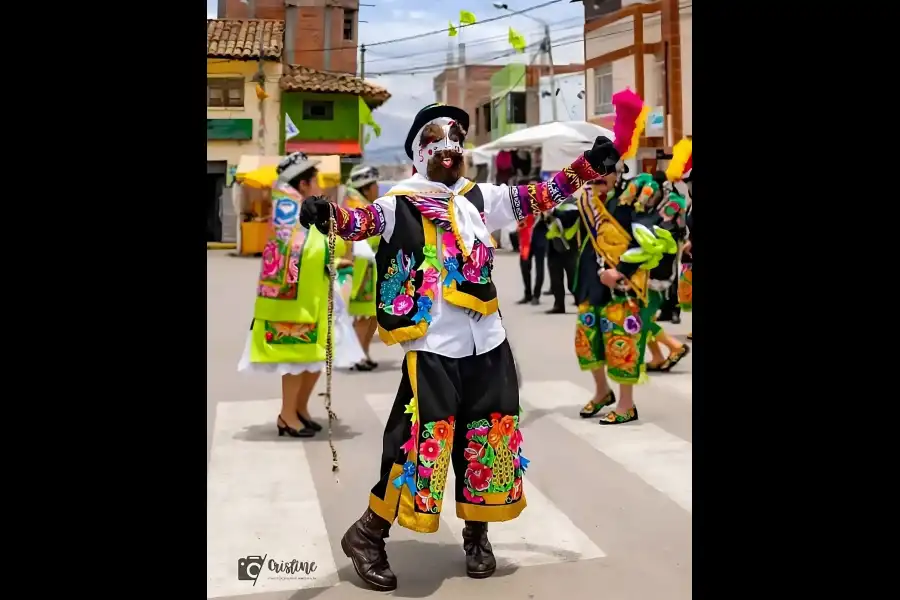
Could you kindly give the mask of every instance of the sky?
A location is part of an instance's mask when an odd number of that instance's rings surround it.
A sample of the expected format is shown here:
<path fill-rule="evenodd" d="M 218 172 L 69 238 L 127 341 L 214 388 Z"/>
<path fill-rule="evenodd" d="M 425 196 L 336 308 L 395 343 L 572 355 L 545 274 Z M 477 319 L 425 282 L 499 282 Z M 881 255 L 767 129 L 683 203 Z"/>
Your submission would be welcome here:
<path fill-rule="evenodd" d="M 368 46 L 366 54 L 366 79 L 387 89 L 393 96 L 373 114 L 385 131 L 381 137 L 370 144 L 372 149 L 401 145 L 412 118 L 419 109 L 434 101 L 433 80 L 443 69 L 450 43 L 455 48 L 460 41 L 466 43 L 466 63 L 503 65 L 511 62 L 528 63 L 535 53 L 530 48 L 522 55 L 497 57 L 511 50 L 507 37 L 510 26 L 523 35 L 529 45 L 538 43 L 542 36 L 542 25 L 525 16 L 518 15 L 461 29 L 458 37 L 450 38 L 446 32 L 413 40 L 384 44 L 380 42 L 447 28 L 449 20 L 458 24 L 460 10 L 469 10 L 480 20 L 501 16 L 509 11 L 494 9 L 491 0 L 362 0 L 361 4 L 375 4 L 374 8 L 361 5 L 359 31 L 359 42 Z M 583 61 L 583 45 L 580 40 L 583 29 L 583 4 L 563 1 L 526 13 L 550 25 L 554 64 L 579 63 Z M 515 11 L 544 3 L 549 0 L 506 0 L 510 10 Z M 208 16 L 215 18 L 217 1 L 207 0 Z"/>

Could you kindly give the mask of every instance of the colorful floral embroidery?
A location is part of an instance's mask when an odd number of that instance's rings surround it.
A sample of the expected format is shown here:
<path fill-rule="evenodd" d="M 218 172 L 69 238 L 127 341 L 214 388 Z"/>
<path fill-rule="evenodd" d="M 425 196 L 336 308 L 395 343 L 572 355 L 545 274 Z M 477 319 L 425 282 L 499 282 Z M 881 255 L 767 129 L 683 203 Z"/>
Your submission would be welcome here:
<path fill-rule="evenodd" d="M 493 250 L 480 242 L 476 242 L 472 253 L 460 269 L 459 260 L 461 253 L 453 233 L 445 231 L 442 235 L 442 241 L 444 260 L 444 266 L 448 272 L 444 282 L 445 286 L 449 287 L 451 281 L 456 281 L 458 285 L 467 281 L 476 284 L 485 284 L 489 282 L 493 261 Z"/>
<path fill-rule="evenodd" d="M 404 256 L 403 251 L 398 251 L 397 256 L 392 259 L 387 271 L 384 276 L 385 281 L 381 282 L 381 301 L 378 307 L 388 314 L 400 316 L 406 315 L 414 306 L 413 297 L 412 282 L 415 276 L 415 270 L 411 270 L 411 257 Z"/>
<path fill-rule="evenodd" d="M 465 472 L 463 495 L 469 503 L 494 505 L 512 502 L 521 497 L 521 480 L 528 462 L 521 454 L 522 435 L 518 427 L 519 417 L 514 415 L 503 416 L 499 413 L 492 413 L 489 420 L 483 419 L 467 425 L 467 446 L 464 450 L 464 457 L 469 462 Z"/>
<path fill-rule="evenodd" d="M 286 196 L 284 192 L 274 190 L 275 208 L 273 212 L 272 234 L 262 253 L 262 260 L 257 293 L 260 297 L 282 300 L 295 300 L 298 292 L 297 285 L 302 253 L 307 237 L 307 230 L 297 226 L 298 202 Z"/>
<path fill-rule="evenodd" d="M 690 311 L 692 307 L 692 265 L 688 264 L 682 264 L 678 284 L 678 299 L 682 309 L 688 311 Z"/>
<path fill-rule="evenodd" d="M 317 323 L 302 324 L 294 323 L 282 323 L 269 321 L 265 321 L 265 339 L 268 344 L 313 344 L 317 342 Z"/>
<path fill-rule="evenodd" d="M 335 209 L 337 234 L 345 240 L 360 241 L 383 233 L 385 224 L 383 210 L 379 204 L 372 204 L 364 207 L 350 210 L 333 204 Z"/>
<path fill-rule="evenodd" d="M 586 303 L 579 306 L 579 313 L 578 320 L 576 324 L 575 343 L 576 355 L 579 361 L 581 367 L 586 369 L 598 366 L 603 356 L 598 356 L 597 345 L 599 334 L 596 327 L 596 317 L 593 307 Z"/>
<path fill-rule="evenodd" d="M 439 513 L 444 495 L 447 475 L 451 462 L 452 450 L 455 428 L 455 418 L 451 416 L 444 420 L 429 422 L 420 429 L 415 423 L 411 428 L 411 438 L 403 447 L 409 451 L 417 446 L 418 463 L 415 500 L 417 508 L 423 512 Z"/>
<path fill-rule="evenodd" d="M 612 301 L 601 309 L 600 328 L 603 335 L 603 342 L 605 359 L 612 378 L 636 378 L 639 373 L 639 369 L 642 359 L 642 339 L 644 324 L 641 314 L 640 304 L 636 300 L 629 298 L 619 298 Z"/>

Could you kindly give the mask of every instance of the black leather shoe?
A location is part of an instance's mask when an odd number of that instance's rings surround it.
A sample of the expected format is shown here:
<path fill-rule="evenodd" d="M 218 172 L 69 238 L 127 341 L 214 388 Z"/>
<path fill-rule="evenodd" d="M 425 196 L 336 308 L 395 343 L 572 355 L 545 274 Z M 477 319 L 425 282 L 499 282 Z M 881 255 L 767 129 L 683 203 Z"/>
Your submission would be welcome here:
<path fill-rule="evenodd" d="M 360 519 L 351 526 L 341 539 L 341 546 L 346 556 L 350 558 L 357 574 L 368 586 L 377 591 L 394 591 L 397 587 L 397 580 L 389 565 L 384 540 L 388 537 L 391 524 L 374 513 L 371 509 L 367 509 Z"/>
<path fill-rule="evenodd" d="M 487 522 L 465 521 L 465 526 L 463 532 L 464 549 L 466 554 L 466 570 L 469 577 L 478 579 L 490 577 L 496 571 L 496 562 L 491 545 L 487 537 Z"/>
<path fill-rule="evenodd" d="M 566 312 L 565 307 L 555 306 L 545 311 L 545 314 L 565 314 Z"/>
<path fill-rule="evenodd" d="M 317 432 L 322 431 L 323 427 L 318 423 L 311 419 L 307 419 L 297 411 L 297 416 L 305 428 L 311 429 L 312 431 Z"/>
<path fill-rule="evenodd" d="M 295 438 L 309 438 L 315 436 L 315 431 L 305 426 L 301 429 L 295 429 L 289 426 L 279 415 L 277 419 L 277 425 L 279 437 L 286 435 Z"/>
<path fill-rule="evenodd" d="M 532 298 L 530 296 L 526 296 L 516 302 L 516 304 L 521 305 L 527 304 L 531 302 Z"/>

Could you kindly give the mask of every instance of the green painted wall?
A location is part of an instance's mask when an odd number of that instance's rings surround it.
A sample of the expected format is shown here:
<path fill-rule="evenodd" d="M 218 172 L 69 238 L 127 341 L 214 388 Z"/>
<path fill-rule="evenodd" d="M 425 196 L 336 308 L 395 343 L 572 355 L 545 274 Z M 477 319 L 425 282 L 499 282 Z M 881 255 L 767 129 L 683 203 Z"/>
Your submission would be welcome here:
<path fill-rule="evenodd" d="M 491 139 L 493 140 L 518 130 L 526 128 L 526 124 L 512 124 L 507 122 L 507 97 L 510 92 L 526 92 L 525 76 L 527 67 L 523 64 L 508 64 L 502 69 L 493 74 L 490 79 L 491 86 L 492 116 L 496 113 L 496 126 L 491 129 Z"/>
<path fill-rule="evenodd" d="M 281 99 L 280 153 L 284 153 L 285 141 L 284 114 L 289 114 L 293 122 L 301 132 L 292 141 L 306 140 L 315 141 L 359 140 L 358 111 L 358 101 L 357 96 L 348 94 L 313 93 L 303 92 L 283 92 Z M 332 121 L 314 120 L 303 121 L 303 100 L 333 101 L 333 117 Z"/>

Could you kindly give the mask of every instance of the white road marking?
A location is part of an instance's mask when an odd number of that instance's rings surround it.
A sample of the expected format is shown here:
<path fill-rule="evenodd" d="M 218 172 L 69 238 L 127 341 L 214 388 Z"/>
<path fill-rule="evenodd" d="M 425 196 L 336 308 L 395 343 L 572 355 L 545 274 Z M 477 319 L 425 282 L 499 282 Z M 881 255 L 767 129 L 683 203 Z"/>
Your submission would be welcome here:
<path fill-rule="evenodd" d="M 529 411 L 555 411 L 545 415 L 538 412 L 537 418 L 548 418 L 642 479 L 647 484 L 666 495 L 685 510 L 692 513 L 692 444 L 667 432 L 655 424 L 639 421 L 633 424 L 606 426 L 598 425 L 596 419 L 581 420 L 577 415 L 578 410 L 591 398 L 592 393 L 568 381 L 542 381 L 525 383 L 521 395 L 527 420 Z M 563 407 L 568 410 L 564 415 L 556 410 Z"/>
<path fill-rule="evenodd" d="M 527 505 L 521 516 L 513 521 L 490 524 L 490 538 L 499 566 L 531 566 L 592 559 L 606 557 L 605 553 L 535 486 L 529 482 L 526 475 L 524 489 Z M 447 528 L 462 545 L 462 522 L 456 516 L 454 492 L 450 491 L 445 497 L 442 513 L 443 528 Z M 395 394 L 366 394 L 366 400 L 384 425 L 389 415 Z M 455 490 L 455 478 L 451 468 L 447 478 L 446 490 Z"/>
<path fill-rule="evenodd" d="M 208 598 L 336 585 L 339 580 L 316 489 L 305 453 L 304 444 L 278 441 L 273 420 L 280 410 L 281 400 L 218 403 L 207 480 L 207 556 Z M 315 572 L 284 577 L 269 569 L 269 560 L 290 562 L 295 559 L 300 562 L 315 562 Z M 251 555 L 267 557 L 254 587 L 252 581 L 238 580 L 238 560 Z M 245 439 L 260 428 L 272 436 L 271 440 Z"/>

